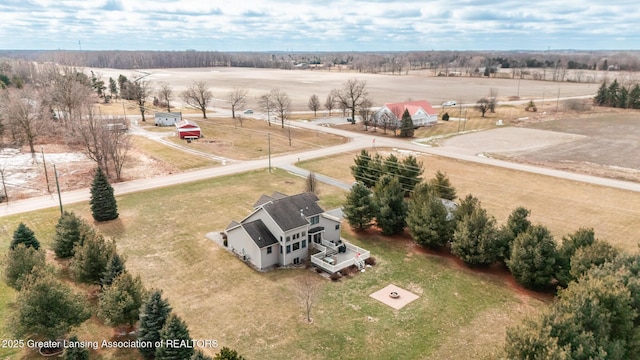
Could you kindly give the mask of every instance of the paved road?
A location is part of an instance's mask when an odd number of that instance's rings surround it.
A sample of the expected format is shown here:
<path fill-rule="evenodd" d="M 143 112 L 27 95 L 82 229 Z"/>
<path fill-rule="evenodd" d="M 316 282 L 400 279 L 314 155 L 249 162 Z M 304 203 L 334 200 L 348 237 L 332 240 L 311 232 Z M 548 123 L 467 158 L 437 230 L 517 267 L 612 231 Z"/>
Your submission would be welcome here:
<path fill-rule="evenodd" d="M 404 139 L 396 138 L 375 137 L 363 132 L 354 132 L 302 122 L 295 125 L 297 126 L 344 136 L 350 139 L 347 143 L 327 148 L 319 149 L 273 157 L 271 162 L 273 167 L 282 167 L 286 169 L 300 159 L 307 160 L 344 152 L 354 153 L 364 148 L 369 148 L 373 146 L 395 148 L 430 154 L 533 173 L 638 192 L 640 192 L 640 184 L 631 182 L 604 178 L 529 165 L 510 162 L 465 154 L 463 150 L 445 146 L 439 147 L 432 147 L 408 142 Z M 235 161 L 224 166 L 213 168 L 163 176 L 151 179 L 145 179 L 113 184 L 116 196 L 129 193 L 164 187 L 189 182 L 244 172 L 268 167 L 268 159 L 248 161 Z M 0 217 L 9 215 L 58 206 L 58 197 L 49 195 L 6 203 L 0 206 Z M 81 189 L 62 193 L 62 199 L 65 204 L 87 201 L 90 195 L 89 189 Z"/>

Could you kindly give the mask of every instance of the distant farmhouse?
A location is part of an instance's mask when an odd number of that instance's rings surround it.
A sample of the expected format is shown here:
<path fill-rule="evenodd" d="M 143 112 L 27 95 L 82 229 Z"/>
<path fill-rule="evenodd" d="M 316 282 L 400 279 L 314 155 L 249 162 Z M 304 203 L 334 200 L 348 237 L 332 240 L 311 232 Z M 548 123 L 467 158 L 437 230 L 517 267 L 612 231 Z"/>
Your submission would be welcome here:
<path fill-rule="evenodd" d="M 178 122 L 182 121 L 182 112 L 158 112 L 154 114 L 155 122 L 155 126 L 173 126 Z"/>
<path fill-rule="evenodd" d="M 395 103 L 389 103 L 385 104 L 378 110 L 372 114 L 371 119 L 377 127 L 382 127 L 386 124 L 387 127 L 399 127 L 405 109 L 408 110 L 415 127 L 429 126 L 437 124 L 438 114 L 427 101 L 421 100 L 423 101 L 415 101 Z"/>
<path fill-rule="evenodd" d="M 227 246 L 242 259 L 259 270 L 268 270 L 275 267 L 301 264 L 310 259 L 313 264 L 329 273 L 334 273 L 352 265 L 357 265 L 361 270 L 364 266 L 364 261 L 371 255 L 368 251 L 342 240 L 340 236 L 341 220 L 325 212 L 317 203 L 319 199 L 312 192 L 288 196 L 276 191 L 272 196 L 262 195 L 254 205 L 253 211 L 240 222 L 232 222 L 226 227 Z"/>

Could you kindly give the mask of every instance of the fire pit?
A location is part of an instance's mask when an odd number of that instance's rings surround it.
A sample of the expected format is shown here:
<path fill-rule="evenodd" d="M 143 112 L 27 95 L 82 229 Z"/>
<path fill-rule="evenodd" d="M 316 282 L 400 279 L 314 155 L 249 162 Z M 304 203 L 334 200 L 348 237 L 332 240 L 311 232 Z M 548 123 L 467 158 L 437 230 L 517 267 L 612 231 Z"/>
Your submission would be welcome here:
<path fill-rule="evenodd" d="M 400 297 L 399 293 L 395 291 L 393 291 L 389 293 L 389 296 L 392 298 L 396 299 Z"/>

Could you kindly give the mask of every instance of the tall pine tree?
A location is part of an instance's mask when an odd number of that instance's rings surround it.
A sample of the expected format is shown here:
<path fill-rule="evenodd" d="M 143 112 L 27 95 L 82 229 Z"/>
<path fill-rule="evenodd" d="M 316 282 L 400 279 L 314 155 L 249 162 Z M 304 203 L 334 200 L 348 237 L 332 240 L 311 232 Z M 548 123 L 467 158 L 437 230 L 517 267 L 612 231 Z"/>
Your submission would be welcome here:
<path fill-rule="evenodd" d="M 147 298 L 143 305 L 140 317 L 140 323 L 138 333 L 138 340 L 143 341 L 147 341 L 155 345 L 156 342 L 161 340 L 161 336 L 160 333 L 166 322 L 168 317 L 172 310 L 167 300 L 162 298 L 162 290 L 154 290 Z M 153 358 L 156 351 L 156 347 L 150 347 L 148 348 L 139 348 L 139 350 L 145 358 Z"/>
<path fill-rule="evenodd" d="M 75 213 L 65 211 L 58 221 L 53 241 L 53 250 L 58 258 L 68 258 L 74 255 L 74 245 L 82 245 L 86 237 L 91 237 L 95 236 L 94 229 L 81 218 L 75 215 Z"/>
<path fill-rule="evenodd" d="M 190 336 L 186 323 L 173 313 L 169 318 L 160 332 L 160 337 L 164 344 L 167 340 L 174 341 L 178 341 L 178 343 L 184 343 L 189 345 L 189 347 L 168 347 L 164 346 L 156 349 L 155 358 L 157 360 L 167 360 L 188 359 L 193 355 L 194 351 L 193 347 L 191 347 L 192 338 Z"/>
<path fill-rule="evenodd" d="M 403 113 L 401 121 L 401 125 L 400 136 L 403 137 L 413 137 L 414 135 L 414 131 L 415 127 L 408 109 L 405 109 L 404 113 Z"/>
<path fill-rule="evenodd" d="M 27 247 L 31 247 L 37 250 L 40 246 L 39 242 L 35 236 L 34 232 L 23 223 L 21 222 L 17 228 L 14 232 L 12 241 L 10 245 L 11 250 L 15 249 L 18 244 L 23 244 Z"/>
<path fill-rule="evenodd" d="M 116 278 L 126 270 L 124 260 L 117 252 L 114 252 L 108 262 L 105 270 L 101 279 L 101 283 L 103 287 L 107 287 L 111 285 Z"/>
<path fill-rule="evenodd" d="M 453 221 L 447 220 L 448 212 L 441 200 L 431 192 L 427 184 L 422 184 L 417 186 L 408 204 L 407 225 L 410 233 L 414 241 L 423 246 L 431 248 L 438 248 L 443 246 L 452 240 L 453 230 Z"/>
<path fill-rule="evenodd" d="M 65 348 L 63 360 L 90 360 L 90 353 L 87 347 L 73 347 L 69 346 L 71 347 Z M 75 334 L 69 338 L 68 342 L 72 344 L 79 343 L 79 339 Z"/>
<path fill-rule="evenodd" d="M 347 196 L 347 200 L 343 210 L 347 221 L 354 230 L 364 230 L 372 225 L 372 221 L 376 215 L 376 204 L 372 196 L 372 192 L 364 185 L 360 182 L 356 182 L 352 187 L 350 192 Z"/>
<path fill-rule="evenodd" d="M 97 221 L 109 221 L 119 218 L 118 210 L 113 188 L 110 184 L 107 177 L 99 166 L 96 170 L 91 189 L 91 193 L 90 204 L 93 218 Z"/>
<path fill-rule="evenodd" d="M 404 201 L 404 192 L 397 177 L 387 175 L 383 175 L 379 180 L 374 189 L 374 196 L 377 206 L 376 223 L 384 235 L 392 235 L 400 233 L 404 230 L 406 215 L 406 205 Z"/>

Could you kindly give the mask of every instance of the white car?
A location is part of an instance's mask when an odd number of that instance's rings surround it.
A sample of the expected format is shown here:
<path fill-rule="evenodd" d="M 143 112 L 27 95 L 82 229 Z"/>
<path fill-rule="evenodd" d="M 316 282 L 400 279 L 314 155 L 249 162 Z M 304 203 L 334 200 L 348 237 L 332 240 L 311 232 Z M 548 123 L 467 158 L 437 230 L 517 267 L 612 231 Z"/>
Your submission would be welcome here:
<path fill-rule="evenodd" d="M 252 109 L 248 109 L 243 112 L 245 114 L 252 114 L 254 113 Z"/>
<path fill-rule="evenodd" d="M 443 107 L 453 106 L 456 106 L 456 101 L 447 101 L 442 104 Z"/>

